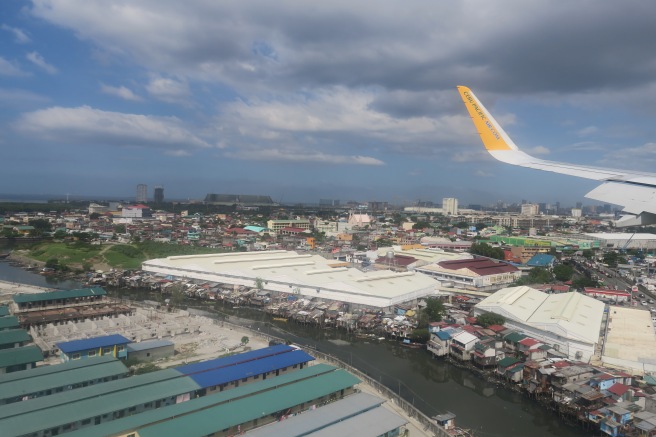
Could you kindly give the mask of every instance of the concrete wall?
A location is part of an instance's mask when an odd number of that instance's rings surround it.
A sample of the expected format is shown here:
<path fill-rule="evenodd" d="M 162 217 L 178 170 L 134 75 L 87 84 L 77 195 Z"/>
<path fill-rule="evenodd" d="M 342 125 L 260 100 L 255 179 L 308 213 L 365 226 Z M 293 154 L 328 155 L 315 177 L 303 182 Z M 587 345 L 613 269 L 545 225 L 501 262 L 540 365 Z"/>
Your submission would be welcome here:
<path fill-rule="evenodd" d="M 142 350 L 134 351 L 128 349 L 128 355 L 127 355 L 129 359 L 135 359 L 141 362 L 148 362 L 170 357 L 174 356 L 174 344 L 173 344 Z"/>

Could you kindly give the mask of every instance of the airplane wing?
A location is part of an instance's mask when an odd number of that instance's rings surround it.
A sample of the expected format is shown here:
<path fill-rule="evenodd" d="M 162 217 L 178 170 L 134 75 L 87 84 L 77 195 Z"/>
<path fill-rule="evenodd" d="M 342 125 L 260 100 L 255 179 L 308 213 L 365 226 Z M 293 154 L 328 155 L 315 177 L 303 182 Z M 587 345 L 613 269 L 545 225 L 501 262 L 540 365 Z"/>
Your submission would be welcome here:
<path fill-rule="evenodd" d="M 587 198 L 623 206 L 623 213 L 628 214 L 617 221 L 616 226 L 643 225 L 656 223 L 656 174 L 652 173 L 612 169 L 556 162 L 533 157 L 520 150 L 468 87 L 458 86 L 458 90 L 486 149 L 497 160 L 514 165 L 601 181 L 604 181 L 600 186 L 586 194 Z"/>

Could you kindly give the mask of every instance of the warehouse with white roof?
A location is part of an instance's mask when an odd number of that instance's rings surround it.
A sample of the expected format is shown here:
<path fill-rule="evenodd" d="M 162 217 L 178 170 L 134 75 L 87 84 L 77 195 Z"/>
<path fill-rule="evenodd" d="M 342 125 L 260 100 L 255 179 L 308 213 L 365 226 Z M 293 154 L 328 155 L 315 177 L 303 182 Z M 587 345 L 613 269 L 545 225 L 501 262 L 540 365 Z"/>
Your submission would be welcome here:
<path fill-rule="evenodd" d="M 593 355 L 603 333 L 602 321 L 605 305 L 600 301 L 576 292 L 556 294 L 548 294 L 526 286 L 503 288 L 482 301 L 474 307 L 475 316 L 490 312 L 502 315 L 507 319 L 505 326 L 517 330 L 551 345 L 573 359 L 588 361 Z"/>
<path fill-rule="evenodd" d="M 586 236 L 593 239 L 600 240 L 600 248 L 631 249 L 651 250 L 656 249 L 656 234 L 646 233 L 587 233 Z"/>
<path fill-rule="evenodd" d="M 343 263 L 325 259 L 319 255 L 301 254 L 291 251 L 277 251 L 225 253 L 221 254 L 175 256 L 143 262 L 142 269 L 147 272 L 177 277 L 252 287 L 259 278 L 264 289 L 273 292 L 295 294 L 309 299 L 318 298 L 328 301 L 338 301 L 350 304 L 352 308 L 364 307 L 385 309 L 400 303 L 411 301 L 435 294 L 438 290 L 439 282 L 422 273 L 410 272 L 399 273 L 388 271 L 363 272 L 357 269 L 344 267 Z"/>

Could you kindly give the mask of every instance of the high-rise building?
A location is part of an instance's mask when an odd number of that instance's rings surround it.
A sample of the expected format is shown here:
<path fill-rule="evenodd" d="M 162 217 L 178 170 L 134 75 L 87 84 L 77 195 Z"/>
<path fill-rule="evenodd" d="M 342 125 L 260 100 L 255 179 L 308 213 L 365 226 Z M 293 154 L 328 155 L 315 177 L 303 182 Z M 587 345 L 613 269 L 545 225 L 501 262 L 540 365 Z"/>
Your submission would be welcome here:
<path fill-rule="evenodd" d="M 456 198 L 443 198 L 442 205 L 443 214 L 447 215 L 451 215 L 453 216 L 458 215 L 458 199 Z"/>
<path fill-rule="evenodd" d="M 161 186 L 156 186 L 154 189 L 154 202 L 159 204 L 164 202 L 164 188 Z"/>
<path fill-rule="evenodd" d="M 539 205 L 537 204 L 532 204 L 528 203 L 526 204 L 522 204 L 521 207 L 521 215 L 531 216 L 538 215 L 539 213 Z"/>
<path fill-rule="evenodd" d="M 142 203 L 147 202 L 148 197 L 147 194 L 147 185 L 145 184 L 139 184 L 137 185 L 136 198 L 136 202 L 140 202 Z"/>

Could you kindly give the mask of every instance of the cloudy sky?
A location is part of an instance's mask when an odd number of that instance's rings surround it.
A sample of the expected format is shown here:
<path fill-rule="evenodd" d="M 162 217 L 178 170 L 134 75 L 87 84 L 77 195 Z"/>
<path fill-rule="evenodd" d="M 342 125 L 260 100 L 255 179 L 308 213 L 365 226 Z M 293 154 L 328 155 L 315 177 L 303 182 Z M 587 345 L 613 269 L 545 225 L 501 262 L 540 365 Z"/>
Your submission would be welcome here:
<path fill-rule="evenodd" d="M 492 203 L 498 201 L 577 202 L 596 184 L 585 180 L 509 166 L 492 160 L 485 152 L 457 92 L 456 85 L 470 86 L 520 147 L 545 159 L 651 171 L 656 163 L 656 3 L 641 1 L 494 1 L 278 1 L 36 0 L 0 2 L 0 193 L 134 196 L 136 184 L 164 185 L 166 198 L 202 198 L 208 193 L 268 194 L 276 201 L 316 202 L 321 198 L 383 200 L 399 203 L 457 197 L 464 203 Z"/>

